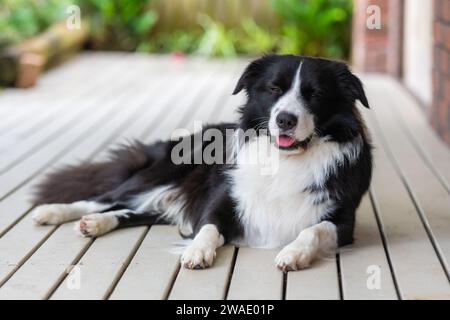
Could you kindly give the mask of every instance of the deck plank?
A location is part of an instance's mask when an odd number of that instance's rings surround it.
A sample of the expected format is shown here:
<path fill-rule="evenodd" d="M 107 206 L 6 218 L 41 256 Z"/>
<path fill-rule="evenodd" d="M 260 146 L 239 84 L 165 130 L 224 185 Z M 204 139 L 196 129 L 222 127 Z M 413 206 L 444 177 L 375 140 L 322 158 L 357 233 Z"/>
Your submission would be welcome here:
<path fill-rule="evenodd" d="M 112 293 L 109 299 L 116 300 L 126 300 L 130 299 L 143 300 L 160 300 L 166 298 L 172 286 L 172 283 L 177 273 L 180 266 L 179 259 L 179 254 L 172 252 L 175 243 L 182 240 L 176 227 L 172 226 L 158 226 L 151 227 L 149 232 L 140 247 L 133 259 Z"/>
<path fill-rule="evenodd" d="M 402 180 L 389 158 L 380 139 L 379 133 L 373 125 L 373 115 L 366 111 L 369 126 L 373 135 L 375 147 L 374 154 L 376 163 L 372 185 L 372 189 L 375 205 L 382 224 L 382 229 L 386 238 L 388 251 L 391 258 L 394 274 L 399 287 L 399 291 L 401 299 L 418 299 L 436 297 L 449 298 L 450 288 L 447 278 L 415 208 L 404 185 Z M 374 109 L 380 103 L 386 103 L 378 100 L 370 91 L 370 100 L 376 103 Z"/>
<path fill-rule="evenodd" d="M 391 90 L 395 90 L 398 94 L 395 95 L 396 107 L 390 109 L 394 114 L 397 121 L 403 128 L 413 142 L 414 146 L 423 158 L 428 162 L 430 167 L 440 179 L 449 193 L 450 191 L 450 149 L 437 135 L 433 130 L 427 121 L 426 117 L 423 110 L 421 110 L 416 100 L 401 86 L 399 82 L 389 78 L 380 80 L 384 82 L 389 86 Z"/>
<path fill-rule="evenodd" d="M 340 263 L 342 283 L 343 299 L 348 300 L 393 300 L 397 299 L 397 295 L 388 260 L 384 248 L 374 212 L 368 194 L 363 199 L 357 214 L 355 232 L 355 243 L 351 246 L 344 248 L 340 250 Z M 369 287 L 367 284 L 371 275 L 379 270 L 380 277 L 379 287 L 371 282 Z"/>
<path fill-rule="evenodd" d="M 334 255 L 333 257 L 324 257 L 314 262 L 309 268 L 295 272 L 291 272 L 287 273 L 286 293 L 286 300 L 340 300 L 339 280 L 336 259 Z"/>
<path fill-rule="evenodd" d="M 53 284 L 61 282 L 63 273 L 68 271 L 70 266 L 73 266 L 77 259 L 70 254 L 73 252 L 83 252 L 87 247 L 91 239 L 73 236 L 69 238 L 66 234 L 73 234 L 73 224 L 67 224 L 58 228 L 44 245 L 40 247 L 34 255 L 14 275 L 0 290 L 0 300 L 7 299 L 46 299 L 48 292 L 54 291 Z"/>
<path fill-rule="evenodd" d="M 224 300 L 228 286 L 228 282 L 232 266 L 235 249 L 235 247 L 230 245 L 217 249 L 217 255 L 213 266 L 205 270 L 190 270 L 183 268 L 179 271 L 178 275 L 169 296 L 169 300 Z"/>
<path fill-rule="evenodd" d="M 283 273 L 276 268 L 274 260 L 279 250 L 266 250 L 243 247 L 239 248 L 227 296 L 227 300 L 278 300 L 282 299 L 283 281 Z"/>
<path fill-rule="evenodd" d="M 69 286 L 70 282 L 70 277 L 66 277 L 62 284 L 60 285 L 50 299 L 54 300 L 93 299 L 105 299 L 113 288 L 111 286 L 114 278 L 120 277 L 123 270 L 123 266 L 127 265 L 127 261 L 131 252 L 137 247 L 149 228 L 145 227 L 140 227 L 132 229 L 123 229 L 103 236 L 95 240 L 95 249 L 92 251 L 93 245 L 75 266 L 79 267 L 81 278 L 81 287 L 74 289 Z M 110 246 L 113 242 L 114 246 Z"/>
<path fill-rule="evenodd" d="M 449 217 L 450 209 L 450 197 L 448 192 L 419 154 L 406 135 L 395 122 L 396 120 L 391 107 L 390 109 L 386 103 L 379 106 L 376 119 L 380 129 L 379 133 L 384 136 L 385 146 L 392 155 L 394 161 L 405 181 L 418 208 L 425 225 L 428 229 L 446 268 L 448 274 L 450 274 L 450 239 L 448 236 L 450 228 L 450 221 Z M 402 105 L 397 96 L 387 95 L 387 101 L 397 109 L 400 109 Z M 376 92 L 385 92 L 390 89 L 383 81 L 379 86 L 372 85 L 373 90 L 379 90 Z M 449 156 L 446 163 L 450 162 Z"/>

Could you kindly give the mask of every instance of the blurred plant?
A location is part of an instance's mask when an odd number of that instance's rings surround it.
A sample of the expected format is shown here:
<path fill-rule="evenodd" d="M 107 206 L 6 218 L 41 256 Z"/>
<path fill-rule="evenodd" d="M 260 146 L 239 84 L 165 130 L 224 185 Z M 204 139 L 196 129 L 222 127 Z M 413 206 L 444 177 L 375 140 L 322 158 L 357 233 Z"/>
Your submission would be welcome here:
<path fill-rule="evenodd" d="M 2 0 L 0 3 L 0 50 L 8 46 L 19 42 L 25 39 L 33 36 L 47 28 L 52 23 L 64 19 L 66 14 L 65 9 L 74 1 L 66 0 Z"/>
<path fill-rule="evenodd" d="M 242 28 L 245 34 L 241 36 L 238 41 L 238 46 L 242 51 L 244 53 L 250 54 L 267 53 L 276 50 L 278 41 L 278 37 L 264 28 L 255 23 L 253 19 L 248 18 L 242 21 Z"/>
<path fill-rule="evenodd" d="M 268 0 L 270 5 L 267 10 L 273 9 L 273 15 L 277 16 L 277 22 L 269 31 L 263 23 L 257 24 L 252 17 L 245 18 L 232 27 L 227 27 L 221 22 L 215 20 L 206 14 L 200 14 L 197 26 L 168 32 L 163 29 L 153 29 L 159 17 L 152 5 L 156 0 L 0 0 L 0 48 L 18 42 L 43 30 L 53 22 L 63 18 L 67 4 L 78 4 L 82 6 L 82 16 L 88 19 L 91 25 L 91 44 L 94 49 L 133 50 L 148 52 L 171 52 L 196 53 L 211 56 L 233 57 L 239 54 L 248 54 L 253 55 L 269 52 L 300 54 L 338 58 L 348 57 L 350 47 L 351 31 L 352 0 Z M 214 10 L 205 11 L 214 16 Z M 175 24 L 181 24 L 178 17 Z M 211 1 L 211 9 L 216 2 Z M 223 2 L 230 5 L 236 2 Z M 197 14 L 195 11 L 186 14 Z M 168 26 L 171 30 L 170 20 Z M 176 18 L 175 12 L 172 19 Z"/>
<path fill-rule="evenodd" d="M 271 0 L 272 5 L 279 17 L 282 23 L 281 32 L 282 39 L 278 49 L 282 53 L 294 53 L 318 56 L 326 56 L 336 58 L 342 58 L 347 57 L 349 53 L 351 33 L 352 0 Z"/>
<path fill-rule="evenodd" d="M 139 51 L 152 52 L 172 52 L 187 53 L 191 53 L 196 51 L 198 47 L 199 41 L 201 37 L 201 32 L 193 30 L 177 30 L 170 32 L 158 33 L 152 36 L 151 40 L 144 45 L 138 48 Z"/>
<path fill-rule="evenodd" d="M 214 21 L 208 16 L 204 15 L 199 15 L 199 23 L 203 29 L 204 32 L 199 41 L 197 53 L 204 55 L 211 56 L 234 57 L 237 55 L 235 44 L 237 41 L 237 35 L 235 29 L 228 29 L 222 24 L 220 22 Z"/>
<path fill-rule="evenodd" d="M 154 11 L 149 9 L 152 0 L 78 0 L 82 8 L 83 12 L 87 12 L 92 28 L 92 39 L 94 48 L 118 50 L 137 50 L 139 47 L 144 48 L 149 38 L 150 32 L 158 19 L 158 14 Z"/>
<path fill-rule="evenodd" d="M 210 56 L 232 57 L 242 53 L 254 55 L 269 52 L 276 52 L 284 54 L 299 54 L 344 59 L 348 57 L 350 48 L 351 34 L 352 0 L 270 0 L 271 5 L 279 19 L 279 30 L 269 30 L 258 24 L 251 18 L 244 19 L 239 27 L 229 28 L 205 15 L 201 15 L 199 21 L 204 33 L 198 41 L 198 50 L 192 50 L 197 43 L 195 35 L 191 33 L 191 38 L 184 35 L 182 39 L 189 39 L 184 46 L 177 47 L 183 52 L 189 53 L 193 51 Z M 170 44 L 175 41 L 169 37 Z M 160 38 L 159 42 L 163 43 L 164 39 Z"/>

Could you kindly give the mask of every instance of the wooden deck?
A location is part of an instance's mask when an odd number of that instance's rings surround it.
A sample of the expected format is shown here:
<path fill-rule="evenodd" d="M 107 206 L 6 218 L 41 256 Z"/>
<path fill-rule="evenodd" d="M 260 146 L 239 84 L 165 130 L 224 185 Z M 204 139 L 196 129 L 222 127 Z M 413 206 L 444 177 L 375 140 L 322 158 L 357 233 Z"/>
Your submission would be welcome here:
<path fill-rule="evenodd" d="M 36 88 L 25 91 L 9 89 L 0 93 L 0 299 L 349 299 L 450 299 L 450 151 L 432 132 L 416 102 L 392 79 L 382 76 L 364 76 L 372 111 L 364 112 L 376 144 L 376 164 L 372 188 L 359 209 L 355 245 L 342 249 L 335 259 L 318 260 L 310 269 L 285 275 L 276 269 L 274 262 L 275 251 L 228 247 L 221 248 L 213 268 L 202 271 L 180 269 L 179 256 L 172 251 L 179 236 L 174 227 L 164 226 L 142 227 L 117 231 L 97 239 L 78 238 L 72 230 L 73 224 L 39 227 L 33 224 L 29 215 L 30 207 L 28 201 L 32 185 L 54 166 L 88 158 L 99 158 L 110 145 L 128 138 L 137 138 L 149 142 L 160 137 L 168 137 L 175 128 L 185 127 L 192 129 L 194 120 L 208 121 L 232 120 L 236 117 L 235 109 L 242 101 L 242 96 L 230 96 L 231 91 L 246 62 L 242 60 L 212 61 L 193 59 L 176 61 L 166 56 L 148 56 L 111 53 L 82 54 L 71 62 L 47 73 Z"/>

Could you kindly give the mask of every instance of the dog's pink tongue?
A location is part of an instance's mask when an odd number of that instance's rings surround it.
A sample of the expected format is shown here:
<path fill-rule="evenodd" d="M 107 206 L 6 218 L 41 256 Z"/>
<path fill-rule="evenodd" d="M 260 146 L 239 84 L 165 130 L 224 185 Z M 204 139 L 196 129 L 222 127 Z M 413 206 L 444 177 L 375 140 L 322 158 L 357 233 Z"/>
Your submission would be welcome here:
<path fill-rule="evenodd" d="M 283 135 L 277 137 L 277 143 L 280 147 L 284 148 L 288 148 L 294 145 L 296 140 L 291 137 Z"/>

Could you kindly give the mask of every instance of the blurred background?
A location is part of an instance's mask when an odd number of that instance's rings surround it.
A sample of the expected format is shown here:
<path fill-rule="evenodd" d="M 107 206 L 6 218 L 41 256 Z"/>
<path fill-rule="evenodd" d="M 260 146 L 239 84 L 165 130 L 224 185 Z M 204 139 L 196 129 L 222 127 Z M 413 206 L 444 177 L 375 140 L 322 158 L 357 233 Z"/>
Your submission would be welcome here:
<path fill-rule="evenodd" d="M 188 55 L 198 55 L 223 58 L 250 57 L 270 52 L 309 55 L 345 60 L 352 64 L 356 71 L 386 73 L 401 81 L 420 103 L 435 129 L 446 142 L 450 144 L 450 86 L 449 82 L 450 66 L 450 0 L 218 0 L 1 0 L 0 8 L 0 85 L 6 86 L 29 87 L 35 83 L 42 69 L 51 67 L 79 50 L 139 52 L 149 54 L 170 54 L 179 58 Z M 81 27 L 69 29 L 67 24 L 79 21 Z"/>
<path fill-rule="evenodd" d="M 44 30 L 56 21 L 67 19 L 66 9 L 69 5 L 78 4 L 81 9 L 81 18 L 90 25 L 91 31 L 87 46 L 92 49 L 101 50 L 118 50 L 148 52 L 173 52 L 191 54 L 203 54 L 209 56 L 232 57 L 240 54 L 255 55 L 265 52 L 291 53 L 327 56 L 337 58 L 347 58 L 349 54 L 351 32 L 352 0 L 317 0 L 311 1 L 289 0 L 122 0 L 5 0 L 1 3 L 0 48 L 19 42 Z"/>

